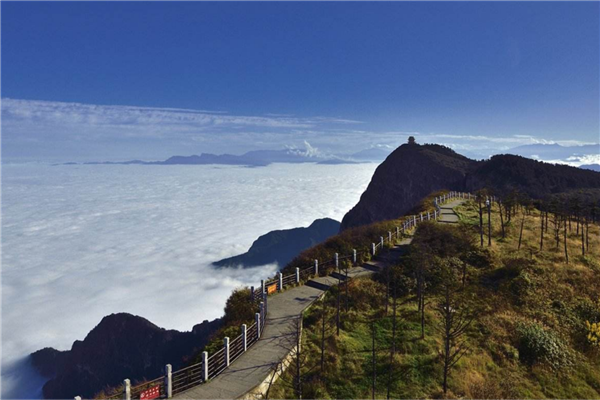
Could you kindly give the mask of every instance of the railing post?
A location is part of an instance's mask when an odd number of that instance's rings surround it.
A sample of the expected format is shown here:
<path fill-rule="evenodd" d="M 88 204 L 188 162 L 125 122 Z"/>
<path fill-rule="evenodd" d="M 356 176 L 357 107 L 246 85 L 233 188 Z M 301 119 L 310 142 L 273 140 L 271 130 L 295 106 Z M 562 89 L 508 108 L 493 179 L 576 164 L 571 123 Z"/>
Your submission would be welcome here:
<path fill-rule="evenodd" d="M 415 214 L 413 217 L 413 224 L 416 228 L 417 223 L 417 219 Z"/>
<path fill-rule="evenodd" d="M 357 250 L 355 249 L 353 249 L 353 264 L 356 264 L 357 262 Z"/>
<path fill-rule="evenodd" d="M 296 283 L 299 283 L 300 281 L 300 272 L 299 267 L 296 267 Z"/>
<path fill-rule="evenodd" d="M 166 364 L 165 369 L 165 393 L 167 398 L 171 398 L 172 396 L 172 365 L 170 364 Z"/>
<path fill-rule="evenodd" d="M 423 220 L 423 215 L 424 214 L 420 213 L 420 222 L 424 221 Z"/>
<path fill-rule="evenodd" d="M 251 302 L 254 302 L 254 286 L 251 286 L 250 289 L 250 298 Z"/>
<path fill-rule="evenodd" d="M 264 293 L 265 291 L 265 281 L 263 280 L 261 280 L 261 285 L 262 291 L 260 292 Z"/>
<path fill-rule="evenodd" d="M 264 318 L 264 313 L 265 303 L 261 301 L 260 306 L 260 312 L 261 318 Z"/>
<path fill-rule="evenodd" d="M 374 257 L 376 249 L 375 245 L 376 247 L 375 243 L 372 243 L 372 254 Z"/>
<path fill-rule="evenodd" d="M 230 364 L 230 341 L 229 337 L 225 337 L 224 340 L 224 361 L 226 366 L 229 366 Z"/>
<path fill-rule="evenodd" d="M 242 333 L 243 351 L 246 352 L 247 350 L 247 326 L 246 324 L 242 324 L 241 327 Z"/>
<path fill-rule="evenodd" d="M 279 290 L 282 291 L 283 289 L 283 281 L 282 274 L 283 273 L 279 272 Z"/>
<path fill-rule="evenodd" d="M 392 232 L 390 231 L 388 231 L 388 242 L 390 242 L 391 244 L 392 238 Z"/>
<path fill-rule="evenodd" d="M 124 390 L 123 394 L 124 396 L 124 400 L 131 400 L 131 384 L 129 379 L 125 379 L 123 382 L 124 384 Z"/>
<path fill-rule="evenodd" d="M 83 399 L 79 396 L 76 396 L 75 395 L 74 400 L 81 400 Z"/>
<path fill-rule="evenodd" d="M 314 266 L 315 270 L 315 276 L 318 276 L 319 274 L 318 260 L 316 259 L 314 260 L 315 262 Z"/>
<path fill-rule="evenodd" d="M 380 245 L 381 249 L 383 249 L 384 241 L 384 239 L 382 235 L 380 238 Z"/>
<path fill-rule="evenodd" d="M 339 254 L 337 253 L 335 253 L 335 266 L 337 270 L 339 267 Z"/>
<path fill-rule="evenodd" d="M 260 313 L 256 313 L 255 316 L 255 320 L 257 328 L 257 339 L 260 339 L 261 323 L 260 325 L 261 318 Z"/>
<path fill-rule="evenodd" d="M 202 354 L 202 378 L 204 382 L 207 382 L 208 380 L 208 353 L 207 351 L 203 351 Z"/>
<path fill-rule="evenodd" d="M 265 292 L 263 292 L 263 296 L 264 310 L 264 315 L 266 318 L 268 303 L 267 298 L 268 300 L 268 294 Z"/>
<path fill-rule="evenodd" d="M 398 240 L 400 237 L 400 229 L 397 225 L 396 230 L 396 236 Z"/>

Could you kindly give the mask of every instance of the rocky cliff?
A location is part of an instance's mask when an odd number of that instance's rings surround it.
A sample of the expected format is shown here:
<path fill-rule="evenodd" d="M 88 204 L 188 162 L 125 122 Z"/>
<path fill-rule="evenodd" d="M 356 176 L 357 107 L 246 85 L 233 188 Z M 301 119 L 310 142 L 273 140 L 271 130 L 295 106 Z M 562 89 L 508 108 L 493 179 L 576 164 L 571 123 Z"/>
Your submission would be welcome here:
<path fill-rule="evenodd" d="M 31 355 L 33 364 L 44 376 L 53 377 L 43 387 L 44 398 L 72 398 L 77 395 L 90 398 L 103 389 L 118 386 L 125 378 L 129 378 L 134 384 L 136 380 L 151 379 L 162 375 L 166 363 L 172 364 L 174 369 L 180 368 L 189 356 L 206 344 L 210 335 L 221 326 L 221 320 L 206 321 L 193 327 L 192 332 L 182 332 L 160 328 L 144 318 L 124 313 L 107 315 L 86 337 L 83 341 L 75 341 L 70 351 L 60 351 L 50 348 L 37 351 Z"/>
<path fill-rule="evenodd" d="M 341 230 L 363 225 L 378 221 L 396 218 L 406 213 L 428 194 L 441 189 L 458 190 L 464 188 L 467 172 L 476 162 L 456 153 L 448 148 L 437 145 L 404 144 L 391 153 L 386 159 L 376 170 L 366 190 L 362 195 L 358 204 L 347 213 L 343 219 L 341 226 Z"/>
<path fill-rule="evenodd" d="M 471 160 L 443 146 L 435 145 L 420 145 L 414 143 L 401 145 L 377 168 L 368 187 L 361 197 L 359 203 L 344 216 L 340 230 L 399 217 L 415 207 L 421 199 L 433 192 L 441 190 L 450 190 L 474 192 L 485 187 L 500 195 L 515 189 L 535 199 L 541 199 L 553 194 L 583 189 L 600 189 L 600 173 L 569 166 L 550 164 L 514 155 L 499 155 L 484 161 Z"/>
<path fill-rule="evenodd" d="M 302 251 L 317 244 L 338 233 L 340 226 L 339 222 L 329 218 L 322 218 L 314 221 L 310 226 L 303 228 L 297 228 L 285 230 L 275 230 L 261 236 L 253 243 L 248 252 L 229 258 L 215 262 L 214 265 L 219 266 L 235 266 L 242 265 L 245 267 L 250 267 L 269 264 L 276 263 L 280 266 L 284 266 L 288 263 Z"/>

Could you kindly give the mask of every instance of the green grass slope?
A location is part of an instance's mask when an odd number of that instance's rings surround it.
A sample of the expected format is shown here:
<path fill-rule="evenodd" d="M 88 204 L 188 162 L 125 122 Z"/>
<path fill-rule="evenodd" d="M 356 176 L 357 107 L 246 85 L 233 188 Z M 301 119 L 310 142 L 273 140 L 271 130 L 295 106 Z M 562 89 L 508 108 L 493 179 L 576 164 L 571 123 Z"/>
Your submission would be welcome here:
<path fill-rule="evenodd" d="M 424 224 L 417 230 L 409 255 L 390 271 L 388 292 L 388 276 L 384 275 L 352 281 L 347 288 L 340 288 L 340 333 L 336 332 L 338 288 L 331 289 L 322 301 L 308 310 L 304 316 L 301 352 L 269 391 L 269 398 L 348 398 L 372 398 L 403 398 L 600 398 L 600 348 L 589 339 L 594 336 L 587 323 L 600 322 L 600 228 L 596 225 L 590 225 L 588 253 L 581 256 L 581 239 L 573 222 L 567 238 L 568 265 L 565 260 L 563 237 L 556 247 L 551 224 L 544 236 L 544 248 L 540 250 L 540 214 L 535 210 L 517 212 L 505 226 L 505 238 L 501 237 L 500 218 L 496 205 L 492 213 L 492 245 L 479 246 L 479 217 L 475 203 L 466 203 L 457 210 L 461 219 L 461 225 Z M 464 350 L 465 354 L 449 371 L 447 393 L 443 392 L 443 319 L 439 309 L 449 286 L 454 300 L 452 310 L 458 314 L 464 311 L 473 321 L 451 348 Z M 424 310 L 424 338 L 421 338 L 421 315 L 417 308 L 418 276 L 423 276 Z M 396 333 L 393 341 L 393 296 L 396 292 Z M 523 229 L 521 249 L 518 244 L 522 219 Z"/>

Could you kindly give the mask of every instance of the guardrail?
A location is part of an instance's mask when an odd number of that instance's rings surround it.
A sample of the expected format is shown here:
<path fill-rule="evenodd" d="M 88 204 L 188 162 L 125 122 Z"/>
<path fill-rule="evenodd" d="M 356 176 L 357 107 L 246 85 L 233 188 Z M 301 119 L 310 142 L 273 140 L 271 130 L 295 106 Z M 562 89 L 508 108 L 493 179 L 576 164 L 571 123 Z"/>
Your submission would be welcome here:
<path fill-rule="evenodd" d="M 314 265 L 303 268 L 296 268 L 295 273 L 284 276 L 280 271 L 276 277 L 261 281 L 261 286 L 257 288 L 251 287 L 250 292 L 251 302 L 258 305 L 258 311 L 255 315 L 255 322 L 249 327 L 245 324 L 241 325 L 242 333 L 231 341 L 229 337 L 225 337 L 223 347 L 209 357 L 206 351 L 202 352 L 201 362 L 183 368 L 173 372 L 170 364 L 165 365 L 165 375 L 132 387 L 129 379 L 123 380 L 123 390 L 109 395 L 105 399 L 122 399 L 129 400 L 133 399 L 148 400 L 158 398 L 170 398 L 175 394 L 183 392 L 193 387 L 204 383 L 217 376 L 259 340 L 264 329 L 268 308 L 268 295 L 282 291 L 287 287 L 297 285 L 313 276 L 319 276 L 319 268 L 335 265 L 338 270 L 340 261 L 352 259 L 353 265 L 357 263 L 358 256 L 365 254 L 354 249 L 352 254 L 341 256 L 336 252 L 333 259 L 321 263 L 315 258 Z M 379 237 L 379 242 L 372 243 L 370 255 L 374 256 L 383 249 L 386 241 L 390 243 L 415 227 L 421 222 L 440 219 L 441 213 L 440 205 L 446 202 L 457 198 L 466 199 L 473 199 L 473 194 L 452 191 L 434 198 L 434 210 L 407 217 L 401 226 L 397 226 L 395 231 L 388 231 L 387 235 Z M 77 395 L 74 400 L 82 400 Z"/>

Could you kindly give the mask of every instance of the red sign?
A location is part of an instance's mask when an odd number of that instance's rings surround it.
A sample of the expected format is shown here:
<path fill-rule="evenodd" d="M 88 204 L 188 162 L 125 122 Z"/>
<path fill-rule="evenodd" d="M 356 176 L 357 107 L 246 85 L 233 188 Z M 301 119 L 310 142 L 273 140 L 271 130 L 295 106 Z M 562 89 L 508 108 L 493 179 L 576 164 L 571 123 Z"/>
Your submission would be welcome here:
<path fill-rule="evenodd" d="M 140 400 L 149 400 L 157 398 L 160 396 L 160 386 L 155 386 L 153 387 L 148 389 L 140 393 Z"/>

